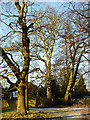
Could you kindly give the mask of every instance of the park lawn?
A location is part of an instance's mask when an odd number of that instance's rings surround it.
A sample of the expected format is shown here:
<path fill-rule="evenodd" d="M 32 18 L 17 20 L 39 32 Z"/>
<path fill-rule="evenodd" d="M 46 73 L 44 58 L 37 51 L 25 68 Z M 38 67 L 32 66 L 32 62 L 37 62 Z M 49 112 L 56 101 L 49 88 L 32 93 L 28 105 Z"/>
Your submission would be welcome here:
<path fill-rule="evenodd" d="M 31 110 L 27 111 L 27 115 L 20 115 L 15 111 L 17 110 L 13 111 L 10 111 L 2 113 L 2 118 L 32 118 L 30 119 L 35 118 L 48 118 L 59 117 L 57 116 L 61 117 L 60 116 L 62 112 L 62 110 L 59 110 L 59 112 L 56 110 L 45 110 L 47 111 L 43 110 Z M 59 115 L 59 114 L 60 114 L 60 115 Z"/>
<path fill-rule="evenodd" d="M 36 118 L 34 119 L 40 118 L 44 118 L 42 119 L 47 118 L 62 118 L 64 115 L 64 117 L 67 116 L 74 116 L 75 114 L 75 117 L 80 118 L 90 118 L 90 109 L 73 109 L 75 108 L 69 109 L 67 108 L 63 109 L 58 108 L 54 109 L 41 109 L 35 110 L 37 109 L 32 109 L 27 111 L 27 115 L 21 115 L 16 112 L 16 110 L 14 111 L 10 111 L 3 113 L 2 114 L 2 118 L 26 118 L 33 119 Z M 87 114 L 83 116 L 81 116 L 83 115 L 79 116 L 78 115 L 81 114 Z"/>
<path fill-rule="evenodd" d="M 5 108 L 5 110 L 9 109 L 13 109 L 16 110 L 17 108 L 17 99 L 13 99 L 11 100 L 2 100 L 2 109 L 4 110 Z M 29 108 L 34 107 L 35 107 L 36 101 L 36 99 L 33 99 L 29 100 L 29 105 L 28 103 L 29 107 Z"/>
<path fill-rule="evenodd" d="M 28 102 L 29 109 L 31 107 L 35 107 L 36 101 L 36 99 L 29 99 Z"/>
<path fill-rule="evenodd" d="M 6 108 L 2 109 L 2 118 L 31 118 L 29 119 L 38 118 L 52 118 L 64 116 L 73 114 L 74 113 L 75 114 L 74 110 L 71 111 L 70 109 L 68 112 L 63 112 L 65 111 L 61 109 L 61 111 L 59 108 L 55 109 L 46 109 L 40 110 L 42 109 L 34 110 L 32 109 L 27 111 L 27 115 L 19 115 L 16 111 L 16 103 L 15 105 L 16 101 L 17 100 L 13 101 L 10 101 L 9 104 L 10 106 Z M 87 101 L 84 102 L 89 104 L 85 105 L 87 104 L 83 105 L 77 104 L 74 106 L 67 106 L 68 109 L 69 108 L 75 108 L 73 107 L 78 108 L 79 107 L 84 108 L 85 107 L 90 108 L 90 100 L 89 102 L 90 99 Z M 36 101 L 32 99 L 32 100 L 29 101 L 29 108 L 34 107 L 35 107 L 35 105 Z M 84 110 L 80 112 L 83 114 L 87 114 L 90 113 L 90 110 L 89 108 L 89 112 L 88 110 Z M 85 117 L 89 117 L 90 119 L 90 114 L 89 116 L 85 116 Z M 66 106 L 62 106 L 65 107 L 66 107 Z M 59 105 L 58 107 L 60 107 Z"/>

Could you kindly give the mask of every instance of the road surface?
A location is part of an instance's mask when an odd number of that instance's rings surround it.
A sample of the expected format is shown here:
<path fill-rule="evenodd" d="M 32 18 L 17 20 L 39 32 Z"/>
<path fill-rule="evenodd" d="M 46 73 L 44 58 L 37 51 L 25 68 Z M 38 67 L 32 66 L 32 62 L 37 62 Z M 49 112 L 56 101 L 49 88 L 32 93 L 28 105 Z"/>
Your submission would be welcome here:
<path fill-rule="evenodd" d="M 46 114 L 50 114 L 50 117 L 53 118 L 86 118 L 90 119 L 90 108 L 30 108 L 30 110 L 39 111 L 41 112 L 39 113 Z"/>

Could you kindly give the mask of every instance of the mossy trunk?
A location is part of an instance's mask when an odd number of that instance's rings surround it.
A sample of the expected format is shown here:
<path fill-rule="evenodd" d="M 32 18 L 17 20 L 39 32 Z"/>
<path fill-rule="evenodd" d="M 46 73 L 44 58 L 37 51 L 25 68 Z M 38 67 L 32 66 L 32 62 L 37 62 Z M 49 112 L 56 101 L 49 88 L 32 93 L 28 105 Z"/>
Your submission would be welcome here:
<path fill-rule="evenodd" d="M 23 115 L 26 114 L 25 100 L 25 87 L 23 86 L 19 86 L 18 89 L 18 93 L 17 106 L 17 112 Z"/>
<path fill-rule="evenodd" d="M 26 110 L 28 110 L 29 109 L 28 104 L 28 75 L 26 75 L 25 80 L 26 84 L 25 89 L 25 102 Z"/>
<path fill-rule="evenodd" d="M 50 101 L 52 99 L 52 95 L 51 86 L 51 80 L 49 76 L 47 79 L 47 99 Z"/>
<path fill-rule="evenodd" d="M 51 85 L 51 64 L 50 59 L 48 59 L 48 63 L 47 72 L 47 98 L 50 102 L 52 98 Z"/>
<path fill-rule="evenodd" d="M 64 98 L 64 101 L 67 106 L 70 102 L 70 97 L 71 93 L 68 92 L 70 91 L 66 91 Z"/>
<path fill-rule="evenodd" d="M 40 103 L 40 100 L 39 91 L 37 90 L 36 98 L 36 102 L 35 106 L 38 107 Z"/>
<path fill-rule="evenodd" d="M 72 65 L 70 73 L 69 82 L 68 83 L 66 92 L 64 98 L 65 103 L 68 104 L 70 99 L 71 91 L 71 87 L 73 80 L 73 72 L 74 68 L 73 65 Z"/>
<path fill-rule="evenodd" d="M 52 99 L 51 86 L 49 85 L 47 85 L 47 99 L 50 100 Z"/>
<path fill-rule="evenodd" d="M 28 86 L 26 86 L 25 89 L 25 102 L 26 110 L 28 110 L 29 109 L 28 104 Z"/>

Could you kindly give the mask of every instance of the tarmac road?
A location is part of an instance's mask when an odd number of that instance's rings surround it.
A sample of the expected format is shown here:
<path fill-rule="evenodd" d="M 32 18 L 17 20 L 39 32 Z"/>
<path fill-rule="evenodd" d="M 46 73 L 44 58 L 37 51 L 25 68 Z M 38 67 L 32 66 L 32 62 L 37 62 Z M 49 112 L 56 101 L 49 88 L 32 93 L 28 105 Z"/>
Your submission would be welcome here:
<path fill-rule="evenodd" d="M 52 118 L 86 118 L 90 119 L 90 108 L 30 108 L 30 110 L 34 110 L 39 111 L 46 113 L 48 113 L 52 115 Z"/>

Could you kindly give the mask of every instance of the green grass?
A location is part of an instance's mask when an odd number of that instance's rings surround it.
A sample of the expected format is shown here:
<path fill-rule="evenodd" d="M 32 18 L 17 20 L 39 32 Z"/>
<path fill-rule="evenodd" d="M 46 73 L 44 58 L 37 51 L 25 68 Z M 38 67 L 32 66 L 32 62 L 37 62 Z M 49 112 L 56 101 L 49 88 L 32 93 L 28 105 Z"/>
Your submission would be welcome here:
<path fill-rule="evenodd" d="M 35 107 L 36 101 L 36 99 L 29 99 L 28 103 L 29 107 Z"/>
<path fill-rule="evenodd" d="M 15 109 L 16 111 L 17 107 L 17 100 L 15 99 L 11 99 L 13 100 L 3 100 L 2 103 L 2 109 Z M 35 107 L 36 101 L 35 99 L 31 99 L 30 101 L 29 99 L 29 107 Z"/>
<path fill-rule="evenodd" d="M 57 117 L 59 114 L 58 111 L 48 110 L 47 111 L 43 111 L 43 110 L 29 110 L 29 111 L 27 111 L 27 115 L 20 115 L 20 114 L 18 114 L 16 111 L 8 111 L 8 112 L 7 111 L 3 113 L 2 113 L 2 118 L 31 118 L 32 119 L 32 118 L 53 118 L 53 117 Z M 59 111 L 59 112 L 61 112 Z M 60 114 L 61 114 L 61 113 Z"/>
<path fill-rule="evenodd" d="M 2 109 L 2 113 L 14 111 L 14 109 Z"/>
<path fill-rule="evenodd" d="M 16 100 L 10 100 L 12 101 L 8 101 L 9 105 L 10 106 L 3 109 L 2 110 L 2 118 L 32 118 L 30 119 L 37 118 L 51 118 L 56 117 L 60 116 L 58 117 L 62 116 L 62 112 L 64 111 L 56 109 L 53 109 L 49 110 L 51 109 L 44 110 L 46 109 L 42 110 L 31 110 L 27 111 L 27 115 L 21 115 L 16 112 L 16 108 L 17 102 Z M 36 101 L 35 99 L 31 99 L 33 100 L 29 100 L 29 107 L 35 107 Z M 86 103 L 84 104 L 90 104 L 90 99 L 89 99 L 82 101 Z M 72 105 L 71 107 L 73 107 Z M 73 110 L 72 112 L 74 112 Z M 64 113 L 63 114 L 64 116 Z"/>
<path fill-rule="evenodd" d="M 39 110 L 41 109 L 37 110 L 29 110 L 27 111 L 27 115 L 21 115 L 19 114 L 15 111 L 8 111 L 7 113 L 7 111 L 3 113 L 2 114 L 2 118 L 10 118 L 8 119 L 15 118 L 27 118 L 31 119 L 36 118 L 34 119 L 39 118 L 44 118 L 42 119 L 47 118 L 55 118 L 59 117 L 60 119 L 61 116 L 65 116 L 78 115 L 79 113 L 83 114 L 87 114 L 90 113 L 89 109 L 83 109 L 79 110 L 73 109 L 72 110 L 67 108 L 68 109 L 60 109 L 56 108 L 58 109 L 45 109 Z M 90 118 L 90 115 L 86 115 L 88 116 L 82 116 L 80 117 L 86 118 Z"/>

